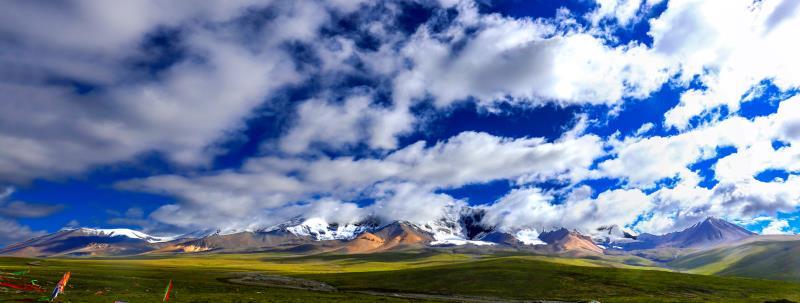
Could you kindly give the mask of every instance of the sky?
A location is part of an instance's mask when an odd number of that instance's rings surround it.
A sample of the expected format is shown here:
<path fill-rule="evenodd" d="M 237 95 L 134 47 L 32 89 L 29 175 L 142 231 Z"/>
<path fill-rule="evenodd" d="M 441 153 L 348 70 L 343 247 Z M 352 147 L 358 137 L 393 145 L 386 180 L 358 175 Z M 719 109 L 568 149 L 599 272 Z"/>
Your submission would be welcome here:
<path fill-rule="evenodd" d="M 374 216 L 383 220 L 432 221 L 454 208 L 469 206 L 486 210 L 485 223 L 504 229 L 565 227 L 585 232 L 609 223 L 657 234 L 683 229 L 708 216 L 721 217 L 763 234 L 794 233 L 800 230 L 800 80 L 799 1 L 790 0 L 575 0 L 571 1 L 471 0 L 408 1 L 346 0 L 289 1 L 252 0 L 188 1 L 3 1 L 0 5 L 0 232 L 0 245 L 71 227 L 133 228 L 160 236 L 213 228 L 229 231 L 261 229 L 295 217 L 318 217 L 341 225 Z"/>

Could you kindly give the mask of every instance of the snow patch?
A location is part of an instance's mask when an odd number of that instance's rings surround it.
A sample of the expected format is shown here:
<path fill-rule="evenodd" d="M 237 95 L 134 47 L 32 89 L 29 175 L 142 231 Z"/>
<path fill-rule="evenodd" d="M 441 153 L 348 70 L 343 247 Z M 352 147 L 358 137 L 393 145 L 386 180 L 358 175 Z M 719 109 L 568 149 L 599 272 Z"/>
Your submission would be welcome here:
<path fill-rule="evenodd" d="M 626 243 L 634 241 L 638 235 L 637 233 L 629 229 L 615 224 L 612 225 L 600 226 L 590 235 L 594 242 L 599 243 Z"/>
<path fill-rule="evenodd" d="M 80 231 L 90 235 L 103 236 L 113 237 L 122 236 L 127 237 L 133 239 L 140 239 L 150 243 L 157 243 L 166 242 L 174 240 L 178 238 L 177 236 L 173 236 L 159 237 L 153 236 L 137 231 L 129 229 L 109 229 L 87 228 L 80 228 Z"/>
<path fill-rule="evenodd" d="M 539 239 L 539 233 L 534 229 L 522 229 L 517 231 L 514 235 L 519 241 L 526 245 L 546 245 L 546 243 Z"/>

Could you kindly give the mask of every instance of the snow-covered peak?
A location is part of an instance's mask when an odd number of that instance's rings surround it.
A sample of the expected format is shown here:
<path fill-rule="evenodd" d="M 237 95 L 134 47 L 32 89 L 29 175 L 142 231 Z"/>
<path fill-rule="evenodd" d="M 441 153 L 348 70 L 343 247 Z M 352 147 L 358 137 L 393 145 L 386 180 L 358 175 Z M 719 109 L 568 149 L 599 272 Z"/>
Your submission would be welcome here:
<path fill-rule="evenodd" d="M 150 243 L 157 243 L 170 241 L 174 240 L 179 237 L 172 236 L 166 237 L 161 237 L 153 236 L 134 230 L 121 228 L 115 229 L 82 228 L 77 229 L 86 234 L 98 236 L 116 237 L 121 236 L 127 237 L 133 239 L 140 239 L 146 241 Z"/>
<path fill-rule="evenodd" d="M 621 227 L 618 225 L 614 224 L 598 227 L 591 235 L 593 240 L 598 243 L 613 243 L 628 242 L 632 241 L 636 239 L 638 235 L 637 233 L 627 228 Z"/>
<path fill-rule="evenodd" d="M 370 224 L 354 223 L 350 223 L 342 225 L 334 223 L 332 224 L 321 218 L 309 218 L 296 225 L 290 226 L 287 224 L 282 224 L 283 229 L 296 235 L 301 236 L 309 236 L 317 240 L 349 240 L 353 239 L 363 232 L 367 231 L 372 227 Z M 269 230 L 276 230 L 273 228 Z"/>
<path fill-rule="evenodd" d="M 448 205 L 442 217 L 434 221 L 417 224 L 412 223 L 420 229 L 429 233 L 433 236 L 434 240 L 431 244 L 434 245 L 495 245 L 495 243 L 477 240 L 469 237 L 468 229 L 473 228 L 474 220 L 478 219 L 474 209 L 469 207 L 463 207 L 459 205 Z M 465 220 L 465 218 L 470 218 L 470 220 Z"/>

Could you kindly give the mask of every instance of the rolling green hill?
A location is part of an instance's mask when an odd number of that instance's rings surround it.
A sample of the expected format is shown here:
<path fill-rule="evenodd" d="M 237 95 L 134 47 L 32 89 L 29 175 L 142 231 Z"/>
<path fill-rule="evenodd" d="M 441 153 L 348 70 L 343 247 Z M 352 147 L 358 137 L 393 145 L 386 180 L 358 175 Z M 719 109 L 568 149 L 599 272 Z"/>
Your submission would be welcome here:
<path fill-rule="evenodd" d="M 604 302 L 759 302 L 781 299 L 800 300 L 800 284 L 784 282 L 739 278 L 699 275 L 650 270 L 577 266 L 519 257 L 503 257 L 483 260 L 467 263 L 408 269 L 389 272 L 372 272 L 301 275 L 305 278 L 324 282 L 337 287 L 341 290 L 451 294 L 524 300 L 546 299 L 553 300 L 580 301 L 598 300 Z"/>
<path fill-rule="evenodd" d="M 686 255 L 667 264 L 672 268 L 693 273 L 722 275 L 785 280 L 800 281 L 800 241 L 786 241 L 779 239 L 767 239 L 763 240 L 747 242 L 739 245 L 719 248 Z"/>

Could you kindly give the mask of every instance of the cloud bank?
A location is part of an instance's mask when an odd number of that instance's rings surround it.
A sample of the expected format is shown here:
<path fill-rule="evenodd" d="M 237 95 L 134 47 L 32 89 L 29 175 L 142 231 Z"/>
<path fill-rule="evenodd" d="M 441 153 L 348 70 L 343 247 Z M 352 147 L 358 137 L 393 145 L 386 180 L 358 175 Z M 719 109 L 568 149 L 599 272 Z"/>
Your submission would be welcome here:
<path fill-rule="evenodd" d="M 362 1 L 216 1 L 188 4 L 145 1 L 112 6 L 102 1 L 6 2 L 0 12 L 0 147 L 0 184 L 25 187 L 37 180 L 61 180 L 86 175 L 95 169 L 122 164 L 135 166 L 150 155 L 167 162 L 167 172 L 111 182 L 118 190 L 154 193 L 174 199 L 150 212 L 116 218 L 113 222 L 157 230 L 188 230 L 212 226 L 234 230 L 261 228 L 297 216 L 315 216 L 344 224 L 370 215 L 392 220 L 432 221 L 454 207 L 471 204 L 487 210 L 486 221 L 505 229 L 566 227 L 587 230 L 610 223 L 652 233 L 674 231 L 709 215 L 738 220 L 771 217 L 764 234 L 792 230 L 776 216 L 795 212 L 800 202 L 800 97 L 793 97 L 800 87 L 800 45 L 794 35 L 800 24 L 800 9 L 791 0 L 673 1 L 599 0 L 584 12 L 561 8 L 550 18 L 515 17 L 484 11 L 478 3 L 465 0 L 433 3 Z M 426 112 L 447 115 L 463 104 L 472 104 L 484 115 L 513 115 L 513 109 L 575 108 L 574 125 L 554 125 L 556 136 L 513 136 L 469 126 L 447 137 L 424 137 L 438 127 Z M 58 201 L 35 204 L 18 200 L 9 191 L 3 198 L 0 223 L 22 237 L 36 234 L 16 218 L 48 216 L 62 207 Z M 630 130 L 613 128 L 635 104 L 671 104 L 654 119 L 634 124 Z M 510 187 L 496 199 L 478 201 L 451 196 L 448 191 L 500 182 Z M 225 144 L 240 139 L 255 147 L 232 165 L 218 165 L 216 158 L 237 153 Z M 766 111 L 752 116 L 744 110 L 761 102 Z M 269 131 L 254 137 L 247 130 L 260 127 Z M 547 117 L 526 117 L 533 122 Z"/>

